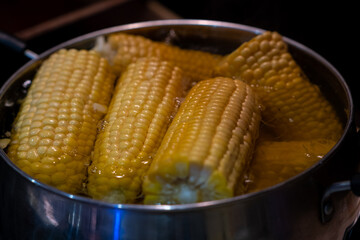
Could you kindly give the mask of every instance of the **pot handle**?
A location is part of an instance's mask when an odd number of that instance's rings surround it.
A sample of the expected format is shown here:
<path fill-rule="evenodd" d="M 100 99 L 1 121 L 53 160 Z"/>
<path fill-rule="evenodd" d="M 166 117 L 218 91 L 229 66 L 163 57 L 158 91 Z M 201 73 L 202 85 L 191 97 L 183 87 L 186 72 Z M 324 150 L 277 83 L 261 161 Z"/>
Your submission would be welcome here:
<path fill-rule="evenodd" d="M 2 31 L 0 31 L 0 44 L 14 51 L 15 52 L 20 53 L 31 59 L 36 59 L 38 58 L 38 54 L 28 49 L 27 48 L 26 44 L 24 42 L 12 35 Z"/>
<path fill-rule="evenodd" d="M 330 200 L 330 196 L 334 193 L 344 191 L 352 191 L 355 195 L 360 197 L 360 173 L 358 173 L 354 175 L 348 181 L 338 182 L 334 183 L 327 188 L 324 193 L 321 200 L 321 221 L 324 223 L 329 222 L 331 218 L 334 211 L 333 205 L 332 204 Z"/>
<path fill-rule="evenodd" d="M 330 198 L 330 196 L 334 193 L 345 191 L 350 191 L 356 196 L 360 197 L 360 173 L 355 173 L 355 174 L 351 176 L 349 180 L 344 181 L 340 182 L 335 182 L 325 189 L 325 191 L 322 196 L 320 206 L 320 212 L 322 224 L 330 221 L 332 216 L 334 212 L 334 208 Z M 356 137 L 356 147 L 360 149 L 360 120 L 359 115 L 355 115 Z"/>

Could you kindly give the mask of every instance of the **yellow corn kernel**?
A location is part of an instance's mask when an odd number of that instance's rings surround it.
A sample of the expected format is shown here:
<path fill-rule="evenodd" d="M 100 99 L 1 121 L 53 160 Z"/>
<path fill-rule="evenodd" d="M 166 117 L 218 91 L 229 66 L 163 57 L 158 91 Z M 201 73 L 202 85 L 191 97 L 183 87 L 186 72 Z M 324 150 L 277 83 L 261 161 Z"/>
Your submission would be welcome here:
<path fill-rule="evenodd" d="M 251 169 L 251 177 L 249 180 L 249 192 L 258 191 L 274 185 L 284 181 L 299 174 L 307 169 L 323 158 L 324 155 L 327 154 L 336 143 L 335 141 L 327 139 L 313 139 L 315 140 L 303 141 L 286 141 L 282 142 L 276 141 L 270 141 L 266 140 L 258 142 L 256 146 Z"/>
<path fill-rule="evenodd" d="M 104 114 L 95 110 L 92 105 L 97 104 L 106 106 L 110 101 L 115 79 L 115 75 L 110 72 L 110 67 L 106 59 L 102 58 L 95 51 L 77 50 L 73 49 L 69 50 L 62 49 L 45 60 L 34 79 L 27 95 L 14 122 L 9 146 L 7 153 L 10 159 L 28 174 L 37 179 L 67 192 L 75 194 L 82 190 L 82 183 L 85 179 L 86 168 L 89 163 L 96 133 L 98 121 L 102 118 Z"/>
<path fill-rule="evenodd" d="M 177 66 L 183 69 L 183 74 L 195 81 L 211 77 L 212 71 L 216 64 L 220 61 L 221 57 L 218 55 L 196 50 L 187 50 L 161 42 L 156 42 L 141 36 L 122 33 L 117 33 L 109 36 L 108 41 L 113 51 L 115 51 L 114 57 L 110 60 L 113 64 L 115 72 L 118 74 L 125 70 L 126 66 L 142 57 L 157 57 L 167 61 L 172 61 Z"/>
<path fill-rule="evenodd" d="M 141 191 L 142 178 L 153 158 L 159 146 L 178 104 L 177 98 L 183 97 L 185 86 L 181 69 L 168 62 L 152 58 L 148 59 L 140 59 L 134 63 L 129 65 L 127 69 L 122 75 L 117 86 L 107 114 L 97 138 L 91 164 L 88 171 L 88 194 L 94 198 L 114 203 L 131 203 L 137 200 Z"/>
<path fill-rule="evenodd" d="M 237 49 L 223 58 L 214 71 L 216 76 L 225 76 L 243 80 L 251 86 L 259 96 L 260 99 L 265 108 L 263 112 L 263 120 L 281 139 L 288 140 L 301 140 L 319 138 L 329 138 L 335 140 L 339 139 L 342 133 L 342 125 L 334 109 L 322 94 L 319 88 L 315 84 L 311 83 L 300 67 L 294 60 L 288 51 L 286 43 L 282 40 L 282 36 L 275 32 L 266 32 L 244 43 Z"/>
<path fill-rule="evenodd" d="M 154 159 L 152 164 L 144 179 L 143 190 L 146 204 L 170 204 L 187 203 L 220 199 L 240 194 L 245 191 L 244 176 L 252 156 L 254 144 L 257 137 L 260 121 L 260 109 L 256 97 L 250 87 L 241 81 L 219 77 L 201 81 L 192 88 L 186 97 L 168 130 Z"/>

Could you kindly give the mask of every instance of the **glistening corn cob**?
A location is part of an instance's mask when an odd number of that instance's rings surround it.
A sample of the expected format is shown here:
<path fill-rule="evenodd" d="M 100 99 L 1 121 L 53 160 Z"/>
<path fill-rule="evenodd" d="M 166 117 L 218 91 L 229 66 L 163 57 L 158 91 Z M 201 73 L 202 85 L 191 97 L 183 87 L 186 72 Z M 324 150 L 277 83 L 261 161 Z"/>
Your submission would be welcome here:
<path fill-rule="evenodd" d="M 336 143 L 335 141 L 327 139 L 314 139 L 307 141 L 288 141 L 284 142 L 270 141 L 264 141 L 258 142 L 256 146 L 251 168 L 253 183 L 249 183 L 249 191 L 252 192 L 264 189 L 265 188 L 277 184 L 297 175 L 313 165 L 321 159 L 326 154 L 327 154 Z"/>
<path fill-rule="evenodd" d="M 63 49 L 51 55 L 42 65 L 34 79 L 27 95 L 14 122 L 10 143 L 7 153 L 10 159 L 21 169 L 36 179 L 70 193 L 78 193 L 81 189 L 85 176 L 96 134 L 98 121 L 104 116 L 112 93 L 115 77 L 109 70 L 108 62 L 94 51 L 78 50 L 67 50 Z"/>
<path fill-rule="evenodd" d="M 237 49 L 225 57 L 215 69 L 215 75 L 230 77 L 242 80 L 251 85 L 259 96 L 265 108 L 263 115 L 264 122 L 271 126 L 275 132 L 283 139 L 295 140 L 321 138 L 328 138 L 336 140 L 341 136 L 342 130 L 341 124 L 332 106 L 324 97 L 317 86 L 311 83 L 287 50 L 287 45 L 282 39 L 281 35 L 275 32 L 266 32 L 244 43 Z"/>
<path fill-rule="evenodd" d="M 192 88 L 181 105 L 167 132 L 144 180 L 143 189 L 146 204 L 153 204 L 164 203 L 168 204 L 187 203 L 219 199 L 233 196 L 244 192 L 244 175 L 252 156 L 254 142 L 257 137 L 260 120 L 260 109 L 253 91 L 243 81 L 220 77 L 201 81 Z"/>
<path fill-rule="evenodd" d="M 137 200 L 141 191 L 142 178 L 153 158 L 159 146 L 178 104 L 178 98 L 183 97 L 185 85 L 183 79 L 181 69 L 168 62 L 151 58 L 149 59 L 141 59 L 129 65 L 119 81 L 110 104 L 108 112 L 104 119 L 104 123 L 97 137 L 92 162 L 88 172 L 88 192 L 93 198 L 115 203 L 131 203 Z"/>
<path fill-rule="evenodd" d="M 212 54 L 205 52 L 193 50 L 186 50 L 161 42 L 156 42 L 141 36 L 134 35 L 123 33 L 109 35 L 108 41 L 112 50 L 116 52 L 111 61 L 114 67 L 114 71 L 118 74 L 125 70 L 126 66 L 142 57 L 157 57 L 167 61 L 171 61 L 176 65 L 183 69 L 184 75 L 195 81 L 211 77 L 212 72 L 214 67 L 221 59 L 219 55 Z M 106 55 L 109 52 L 105 52 Z"/>

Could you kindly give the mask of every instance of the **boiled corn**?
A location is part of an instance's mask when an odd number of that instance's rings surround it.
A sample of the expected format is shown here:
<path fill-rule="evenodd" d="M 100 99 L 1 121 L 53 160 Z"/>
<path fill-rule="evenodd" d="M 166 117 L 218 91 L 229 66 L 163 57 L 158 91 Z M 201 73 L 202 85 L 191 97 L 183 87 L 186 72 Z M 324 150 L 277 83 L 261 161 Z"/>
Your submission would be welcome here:
<path fill-rule="evenodd" d="M 138 35 L 134 35 L 123 33 L 117 33 L 109 36 L 108 42 L 112 50 L 116 52 L 110 61 L 113 63 L 114 71 L 118 74 L 125 70 L 126 66 L 138 59 L 142 57 L 157 57 L 167 61 L 171 61 L 176 65 L 183 69 L 183 74 L 191 79 L 191 80 L 196 81 L 210 77 L 215 66 L 219 62 L 221 58 L 219 55 L 211 54 L 206 52 L 194 50 L 186 50 L 161 42 L 157 42 Z M 109 53 L 109 51 L 105 51 L 105 55 Z"/>
<path fill-rule="evenodd" d="M 134 203 L 140 197 L 142 178 L 153 158 L 159 146 L 178 104 L 181 97 L 183 97 L 186 84 L 184 83 L 181 70 L 170 63 L 153 58 L 140 59 L 129 66 L 120 79 L 109 107 L 109 111 L 105 117 L 96 141 L 94 153 L 92 157 L 92 163 L 88 171 L 88 192 L 91 197 L 113 203 Z"/>
<path fill-rule="evenodd" d="M 336 140 L 342 135 L 342 126 L 332 105 L 326 100 L 317 86 L 312 84 L 294 60 L 288 51 L 286 43 L 282 40 L 282 36 L 275 32 L 266 32 L 244 43 L 237 49 L 225 57 L 215 69 L 215 75 L 230 77 L 242 80 L 251 85 L 259 96 L 265 108 L 263 112 L 263 121 L 272 128 L 279 137 L 284 140 L 296 140 L 320 138 L 328 138 Z"/>
<path fill-rule="evenodd" d="M 7 151 L 9 158 L 21 169 L 36 179 L 70 193 L 79 193 L 82 189 L 82 184 L 85 179 L 86 169 L 90 161 L 90 156 L 95 140 L 98 122 L 104 115 L 112 93 L 115 77 L 109 70 L 108 62 L 94 51 L 78 50 L 73 49 L 69 50 L 62 49 L 49 57 L 42 65 L 35 77 L 13 125 L 10 144 Z"/>
<path fill-rule="evenodd" d="M 201 81 L 194 86 L 186 97 L 169 128 L 149 170 L 145 177 L 143 188 L 146 204 L 154 204 L 163 203 L 170 204 L 187 203 L 220 199 L 233 196 L 245 192 L 243 178 L 252 156 L 252 152 L 259 127 L 260 119 L 260 109 L 256 97 L 250 87 L 241 81 L 221 77 Z"/>

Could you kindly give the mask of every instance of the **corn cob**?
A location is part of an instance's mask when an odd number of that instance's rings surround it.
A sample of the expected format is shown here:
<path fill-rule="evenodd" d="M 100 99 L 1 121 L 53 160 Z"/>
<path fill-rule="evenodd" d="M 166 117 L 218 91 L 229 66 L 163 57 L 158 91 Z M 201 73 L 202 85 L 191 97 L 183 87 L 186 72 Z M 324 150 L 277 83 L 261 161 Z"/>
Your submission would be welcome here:
<path fill-rule="evenodd" d="M 251 182 L 249 185 L 249 192 L 258 191 L 284 181 L 302 172 L 320 160 L 323 156 L 329 152 L 336 142 L 328 139 L 313 139 L 315 140 L 303 141 L 290 141 L 286 142 L 268 141 L 261 141 L 257 143 L 251 168 Z"/>
<path fill-rule="evenodd" d="M 183 69 L 184 75 L 195 81 L 211 77 L 212 71 L 216 64 L 220 61 L 221 57 L 217 55 L 195 50 L 185 50 L 165 43 L 153 41 L 144 37 L 140 36 L 123 33 L 109 35 L 108 42 L 112 50 L 116 52 L 114 56 L 110 61 L 113 63 L 114 71 L 118 74 L 125 70 L 126 66 L 142 57 L 157 57 L 167 61 L 171 61 L 176 65 Z"/>
<path fill-rule="evenodd" d="M 260 120 L 260 109 L 255 96 L 250 87 L 241 81 L 220 77 L 201 81 L 192 88 L 186 97 L 168 130 L 154 159 L 152 164 L 144 179 L 143 190 L 145 196 L 144 203 L 149 204 L 170 204 L 187 203 L 212 200 L 230 197 L 245 191 L 243 180 L 248 164 L 251 159 L 254 142 L 257 136 Z"/>
<path fill-rule="evenodd" d="M 70 193 L 78 193 L 81 189 L 86 173 L 86 169 L 90 161 L 90 156 L 96 136 L 98 122 L 103 116 L 106 111 L 112 93 L 115 77 L 109 70 L 108 60 L 100 57 L 95 51 L 77 50 L 73 49 L 69 50 L 62 49 L 49 57 L 42 65 L 34 79 L 26 97 L 14 122 L 10 144 L 7 151 L 9 158 L 21 169 L 36 179 Z"/>
<path fill-rule="evenodd" d="M 336 140 L 342 135 L 342 126 L 335 111 L 331 105 L 324 97 L 317 86 L 311 83 L 287 50 L 287 45 L 282 39 L 281 35 L 275 32 L 266 32 L 244 43 L 237 49 L 225 57 L 214 70 L 216 76 L 225 76 L 240 79 L 251 85 L 258 95 L 265 107 L 263 114 L 263 121 L 272 128 L 277 135 L 285 140 L 301 140 L 319 138 L 328 138 Z"/>
<path fill-rule="evenodd" d="M 117 86 L 107 114 L 104 119 L 104 123 L 97 137 L 91 164 L 88 171 L 88 194 L 94 198 L 114 203 L 135 203 L 141 191 L 142 178 L 159 146 L 178 104 L 177 98 L 183 97 L 185 85 L 183 79 L 181 69 L 168 62 L 151 58 L 149 59 L 140 59 L 129 66 L 122 76 Z"/>

